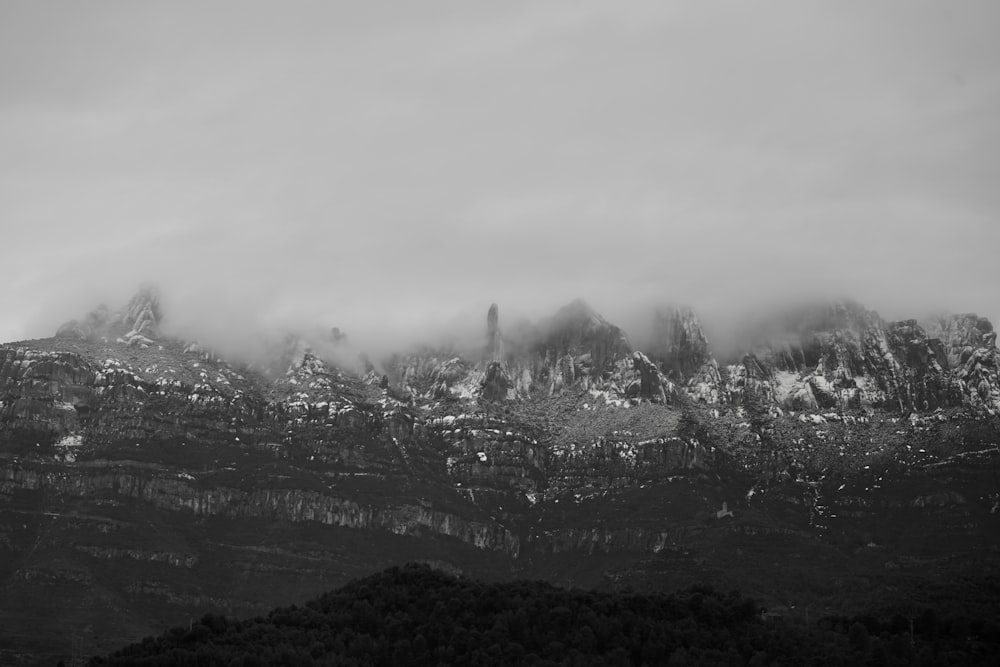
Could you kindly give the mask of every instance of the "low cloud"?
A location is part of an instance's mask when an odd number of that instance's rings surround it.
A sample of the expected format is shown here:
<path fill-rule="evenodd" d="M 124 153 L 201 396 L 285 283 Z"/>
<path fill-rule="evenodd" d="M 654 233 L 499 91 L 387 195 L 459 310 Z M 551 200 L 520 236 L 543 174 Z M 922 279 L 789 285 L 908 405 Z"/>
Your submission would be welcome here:
<path fill-rule="evenodd" d="M 862 7 L 837 3 L 777 2 L 765 12 L 738 4 L 516 2 L 492 7 L 448 3 L 389 13 L 312 2 L 290 8 L 246 3 L 206 8 L 172 3 L 170 11 L 127 3 L 39 12 L 29 4 L 5 6 L 0 24 L 0 279 L 5 287 L 0 332 L 6 338 L 42 337 L 101 302 L 121 305 L 143 280 L 160 284 L 169 317 L 183 330 L 237 347 L 254 345 L 251 331 L 336 326 L 378 352 L 425 340 L 476 337 L 491 302 L 499 302 L 504 323 L 541 317 L 579 296 L 628 329 L 649 304 L 690 303 L 721 333 L 746 312 L 793 300 L 853 297 L 894 320 L 935 310 L 974 311 L 998 319 L 1000 126 L 1000 58 L 991 29 L 999 17 L 996 3 L 968 1 L 957 7 L 902 1 Z"/>

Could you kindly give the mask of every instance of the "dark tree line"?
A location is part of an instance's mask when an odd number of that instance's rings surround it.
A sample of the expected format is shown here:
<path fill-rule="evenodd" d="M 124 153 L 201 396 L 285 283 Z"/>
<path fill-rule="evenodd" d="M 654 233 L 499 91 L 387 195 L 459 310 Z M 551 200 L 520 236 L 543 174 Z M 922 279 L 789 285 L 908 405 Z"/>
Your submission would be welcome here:
<path fill-rule="evenodd" d="M 450 576 L 421 565 L 406 565 L 349 584 L 303 605 L 278 608 L 267 615 L 238 621 L 208 613 L 190 627 L 179 627 L 89 662 L 96 665 L 452 665 L 736 665 L 987 664 L 1000 657 L 997 637 L 982 637 L 970 644 L 971 625 L 958 628 L 934 618 L 935 643 L 911 636 L 908 622 L 898 627 L 863 618 L 831 618 L 812 630 L 761 619 L 761 608 L 737 593 L 721 593 L 703 585 L 672 594 L 618 594 L 562 589 L 543 582 L 484 583 Z"/>

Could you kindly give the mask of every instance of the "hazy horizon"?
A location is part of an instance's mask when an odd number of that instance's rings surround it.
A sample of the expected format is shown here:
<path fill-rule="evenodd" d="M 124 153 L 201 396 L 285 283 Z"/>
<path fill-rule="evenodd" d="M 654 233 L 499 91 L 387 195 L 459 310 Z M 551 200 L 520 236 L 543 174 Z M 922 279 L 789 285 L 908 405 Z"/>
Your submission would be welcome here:
<path fill-rule="evenodd" d="M 936 311 L 973 312 L 1000 321 L 1000 219 L 1000 49 L 995 38 L 1000 6 L 992 1 L 863 3 L 782 1 L 768 3 L 572 2 L 338 4 L 322 2 L 0 2 L 0 278 L 4 286 L 0 323 L 2 341 L 51 336 L 61 322 L 82 316 L 99 303 L 120 307 L 143 281 L 159 284 L 172 317 L 217 332 L 306 322 L 342 328 L 351 336 L 404 339 L 484 319 L 490 302 L 499 302 L 504 321 L 539 317 L 580 296 L 613 322 L 621 323 L 645 303 L 689 304 L 710 319 L 785 300 L 852 298 L 892 320 Z"/>

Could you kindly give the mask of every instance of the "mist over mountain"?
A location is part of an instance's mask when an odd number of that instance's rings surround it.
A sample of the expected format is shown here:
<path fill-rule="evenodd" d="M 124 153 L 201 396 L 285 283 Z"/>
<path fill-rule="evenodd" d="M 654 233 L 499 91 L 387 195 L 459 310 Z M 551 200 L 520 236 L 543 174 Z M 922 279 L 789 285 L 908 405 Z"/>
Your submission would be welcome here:
<path fill-rule="evenodd" d="M 264 361 L 273 357 L 282 340 L 291 337 L 300 339 L 318 354 L 356 371 L 360 354 L 377 364 L 394 354 L 425 348 L 447 348 L 473 359 L 484 344 L 484 313 L 491 301 L 480 298 L 452 307 L 432 299 L 420 303 L 408 302 L 396 311 L 397 300 L 346 309 L 340 318 L 336 305 L 343 295 L 315 296 L 292 292 L 273 301 L 238 292 L 238 286 L 201 281 L 197 288 L 182 288 L 181 283 L 170 279 L 165 286 L 151 283 L 162 309 L 161 329 L 164 335 L 197 342 L 232 360 Z M 564 305 L 577 299 L 621 327 L 637 349 L 658 352 L 666 334 L 661 318 L 679 308 L 696 318 L 707 350 L 722 361 L 737 361 L 757 344 L 773 341 L 774 336 L 796 336 L 799 328 L 824 324 L 808 319 L 836 303 L 859 303 L 833 291 L 772 293 L 745 300 L 705 299 L 708 306 L 704 311 L 695 303 L 678 301 L 648 293 L 622 291 L 620 298 L 599 289 L 596 300 L 581 294 L 561 302 L 539 290 L 521 302 L 501 303 L 507 335 L 527 341 L 538 334 L 533 332 Z M 66 319 L 82 316 L 103 300 L 93 299 L 86 304 L 68 301 L 64 293 L 45 308 L 45 315 L 38 320 L 36 337 L 49 337 Z M 880 302 L 889 304 L 887 313 L 875 308 L 886 320 L 915 319 L 922 322 L 963 310 L 937 307 L 929 300 L 910 299 L 893 302 L 884 298 Z M 111 298 L 123 292 L 124 284 L 103 292 Z M 334 328 L 339 331 L 335 346 L 330 333 Z M 915 309 L 908 312 L 902 307 L 909 300 Z M 41 330 L 42 323 L 55 323 L 47 330 Z M 97 290 L 81 290 L 85 294 L 99 294 Z"/>
<path fill-rule="evenodd" d="M 264 5 L 200 8 L 103 3 L 88 9 L 61 2 L 61 23 L 29 3 L 0 8 L 0 183 L 0 281 L 5 286 L 0 335 L 5 340 L 45 336 L 67 315 L 98 303 L 123 303 L 140 280 L 159 284 L 172 312 L 216 330 L 322 321 L 394 348 L 401 330 L 422 335 L 493 302 L 536 319 L 579 296 L 628 329 L 632 304 L 689 303 L 707 323 L 772 302 L 852 297 L 894 320 L 935 309 L 1000 317 L 996 187 L 1000 56 L 990 27 L 999 19 L 995 3 L 966 0 L 958 11 L 931 3 L 892 2 L 866 7 L 781 2 L 763 15 L 737 2 L 693 7 L 639 0 L 613 6 L 599 2 L 505 3 L 501 8 L 442 3 L 424 14 L 398 7 L 386 12 L 303 2 L 291 13 Z"/>

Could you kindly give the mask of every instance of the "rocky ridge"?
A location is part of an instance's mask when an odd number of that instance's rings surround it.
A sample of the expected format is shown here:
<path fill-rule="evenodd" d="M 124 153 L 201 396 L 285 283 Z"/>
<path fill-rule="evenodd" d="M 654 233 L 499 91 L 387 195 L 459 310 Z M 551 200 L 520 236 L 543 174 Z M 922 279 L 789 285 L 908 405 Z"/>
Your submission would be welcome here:
<path fill-rule="evenodd" d="M 712 405 L 739 407 L 748 397 L 757 397 L 784 410 L 886 410 L 900 412 L 927 412 L 942 408 L 970 407 L 994 411 L 1000 408 L 1000 354 L 991 322 L 968 313 L 940 318 L 924 326 L 914 320 L 888 322 L 854 302 L 842 302 L 789 312 L 783 320 L 758 333 L 743 354 L 721 363 L 714 357 L 701 324 L 691 309 L 664 309 L 656 312 L 653 343 L 647 350 L 634 349 L 624 331 L 603 319 L 581 300 L 569 305 L 517 341 L 502 338 L 496 303 L 488 312 L 486 351 L 482 360 L 432 352 L 397 359 L 391 376 L 416 400 L 442 398 L 501 400 L 525 400 L 583 391 L 610 401 L 645 400 L 674 405 L 683 397 Z"/>
<path fill-rule="evenodd" d="M 884 506 L 990 531 L 1000 491 L 990 486 L 988 472 L 995 463 L 998 353 L 992 324 L 968 314 L 928 322 L 887 322 L 856 304 L 835 304 L 792 314 L 755 338 L 735 359 L 716 360 L 696 314 L 683 308 L 658 312 L 660 344 L 637 350 L 624 331 L 578 300 L 534 326 L 506 334 L 496 304 L 488 309 L 480 350 L 420 349 L 356 369 L 294 337 L 283 342 L 271 363 L 249 366 L 228 361 L 190 342 L 164 337 L 156 293 L 144 289 L 120 312 L 103 309 L 61 327 L 55 338 L 0 346 L 0 547 L 8 564 L 0 573 L 9 600 L 27 600 L 43 581 L 94 603 L 97 590 L 113 590 L 117 606 L 152 619 L 203 603 L 247 609 L 279 602 L 274 591 L 402 560 L 425 559 L 498 577 L 525 573 L 574 584 L 615 585 L 654 576 L 653 556 L 697 569 L 701 558 L 687 555 L 734 534 L 813 545 L 854 538 L 861 524 L 877 525 Z M 563 562 L 575 554 L 622 558 L 617 566 Z M 214 564 L 229 559 L 239 565 L 221 575 Z M 908 479 L 934 479 L 932 493 Z"/>

